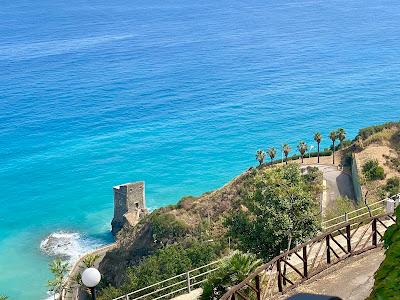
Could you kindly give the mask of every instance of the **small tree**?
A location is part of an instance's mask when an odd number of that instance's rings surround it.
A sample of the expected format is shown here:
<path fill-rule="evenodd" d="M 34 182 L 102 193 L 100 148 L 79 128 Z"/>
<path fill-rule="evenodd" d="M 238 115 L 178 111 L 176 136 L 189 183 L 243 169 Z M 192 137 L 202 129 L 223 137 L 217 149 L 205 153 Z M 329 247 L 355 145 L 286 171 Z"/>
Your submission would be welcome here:
<path fill-rule="evenodd" d="M 304 156 L 308 148 L 307 144 L 303 141 L 302 141 L 298 144 L 298 148 L 297 146 L 299 152 L 300 152 L 302 164 L 303 162 Z"/>
<path fill-rule="evenodd" d="M 54 278 L 48 281 L 48 283 L 49 291 L 53 293 L 54 300 L 55 298 L 56 300 L 60 294 L 61 296 L 61 293 L 64 287 L 65 283 L 66 276 L 69 270 L 67 262 L 64 262 L 59 258 L 54 259 L 49 265 L 50 272 L 53 274 Z"/>
<path fill-rule="evenodd" d="M 269 156 L 271 160 L 271 166 L 273 163 L 273 161 L 276 155 L 276 149 L 273 147 L 269 148 L 267 151 Z"/>
<path fill-rule="evenodd" d="M 344 129 L 343 128 L 339 128 L 336 133 L 337 135 L 338 140 L 339 138 L 340 143 L 340 147 L 343 147 L 343 142 L 346 138 L 346 133 Z"/>
<path fill-rule="evenodd" d="M 288 156 L 291 150 L 289 145 L 288 144 L 284 144 L 283 146 L 283 150 L 285 157 L 285 162 L 287 166 L 288 160 Z"/>
<path fill-rule="evenodd" d="M 319 212 L 319 207 L 304 177 L 301 174 L 299 165 L 289 165 L 280 167 L 261 170 L 244 186 L 248 187 L 244 192 L 244 201 L 237 204 L 238 209 L 226 218 L 226 223 L 228 230 L 228 234 L 237 240 L 240 249 L 251 252 L 266 260 L 270 259 L 278 255 L 281 251 L 285 251 L 295 245 L 313 236 L 319 229 L 319 224 L 317 216 Z M 239 209 L 242 205 L 247 209 Z"/>
<path fill-rule="evenodd" d="M 317 161 L 319 164 L 320 160 L 320 144 L 322 140 L 322 136 L 321 133 L 317 132 L 314 135 L 314 139 L 317 143 Z"/>
<path fill-rule="evenodd" d="M 0 296 L 0 300 L 6 300 L 9 298 L 7 296 L 1 295 Z"/>
<path fill-rule="evenodd" d="M 266 155 L 264 151 L 260 149 L 258 151 L 257 149 L 256 155 L 256 159 L 259 163 L 260 167 L 264 162 L 265 158 Z"/>
<path fill-rule="evenodd" d="M 335 131 L 331 131 L 329 135 L 330 140 L 331 138 L 332 143 L 333 159 L 333 164 L 335 164 L 335 142 L 337 138 L 337 133 Z"/>

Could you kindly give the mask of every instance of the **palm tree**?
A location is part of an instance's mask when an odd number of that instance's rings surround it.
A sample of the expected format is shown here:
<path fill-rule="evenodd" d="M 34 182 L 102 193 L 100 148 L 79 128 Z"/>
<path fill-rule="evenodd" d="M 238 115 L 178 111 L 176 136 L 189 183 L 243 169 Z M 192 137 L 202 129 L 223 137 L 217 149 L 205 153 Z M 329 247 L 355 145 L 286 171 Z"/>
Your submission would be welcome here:
<path fill-rule="evenodd" d="M 303 164 L 304 155 L 308 148 L 307 144 L 303 141 L 301 141 L 298 145 L 297 147 L 300 153 L 302 162 Z"/>
<path fill-rule="evenodd" d="M 263 163 L 266 155 L 264 151 L 260 149 L 261 150 L 257 150 L 256 155 L 256 159 L 258 160 L 260 167 Z"/>
<path fill-rule="evenodd" d="M 342 128 L 338 128 L 336 133 L 337 135 L 337 137 L 340 141 L 341 148 L 342 146 L 342 144 L 346 137 L 346 133 L 344 129 Z"/>
<path fill-rule="evenodd" d="M 329 139 L 330 138 L 332 142 L 333 156 L 333 164 L 335 164 L 335 142 L 337 138 L 337 133 L 335 131 L 331 131 L 329 135 Z"/>
<path fill-rule="evenodd" d="M 275 147 L 272 147 L 267 150 L 269 156 L 271 160 L 271 166 L 273 163 L 273 159 L 274 159 L 276 155 L 276 151 Z"/>
<path fill-rule="evenodd" d="M 317 152 L 318 152 L 317 157 L 317 161 L 319 164 L 320 160 L 320 143 L 322 139 L 322 136 L 320 132 L 316 132 L 314 135 L 314 139 L 317 143 Z"/>
<path fill-rule="evenodd" d="M 227 292 L 230 286 L 240 283 L 242 281 L 258 267 L 262 264 L 262 261 L 258 259 L 254 254 L 247 254 L 239 252 L 235 252 L 232 256 L 229 256 L 222 261 L 218 269 L 210 275 L 202 285 L 203 292 L 199 300 L 219 299 Z"/>
<path fill-rule="evenodd" d="M 291 150 L 290 146 L 288 144 L 284 144 L 283 146 L 283 150 L 285 157 L 285 162 L 287 165 L 288 161 L 288 157 L 289 153 Z"/>

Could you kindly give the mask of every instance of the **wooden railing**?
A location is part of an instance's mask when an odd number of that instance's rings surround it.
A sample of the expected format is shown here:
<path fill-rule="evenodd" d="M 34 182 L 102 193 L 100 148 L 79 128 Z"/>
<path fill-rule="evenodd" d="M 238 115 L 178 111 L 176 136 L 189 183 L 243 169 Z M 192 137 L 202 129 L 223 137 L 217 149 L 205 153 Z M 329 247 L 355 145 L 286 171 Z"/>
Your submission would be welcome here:
<path fill-rule="evenodd" d="M 348 222 L 335 227 L 307 242 L 298 246 L 293 249 L 282 254 L 260 267 L 243 281 L 237 285 L 232 287 L 220 300 L 256 299 L 258 300 L 265 299 L 273 299 L 289 290 L 294 288 L 304 281 L 326 269 L 340 261 L 352 256 L 359 254 L 379 246 L 384 233 L 388 227 L 395 222 L 394 214 L 384 214 L 356 222 Z"/>

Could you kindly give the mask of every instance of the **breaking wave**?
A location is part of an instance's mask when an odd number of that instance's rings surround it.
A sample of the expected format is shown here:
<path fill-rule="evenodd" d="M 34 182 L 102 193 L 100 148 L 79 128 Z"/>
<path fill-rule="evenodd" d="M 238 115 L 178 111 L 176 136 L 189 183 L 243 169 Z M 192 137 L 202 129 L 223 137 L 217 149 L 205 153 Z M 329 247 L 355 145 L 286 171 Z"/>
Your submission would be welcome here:
<path fill-rule="evenodd" d="M 88 252 L 104 245 L 104 241 L 90 237 L 85 236 L 77 232 L 58 231 L 51 234 L 41 241 L 40 246 L 41 251 L 50 256 L 55 257 L 59 257 L 64 260 L 68 261 L 70 265 L 76 262 L 79 258 L 79 257 Z"/>

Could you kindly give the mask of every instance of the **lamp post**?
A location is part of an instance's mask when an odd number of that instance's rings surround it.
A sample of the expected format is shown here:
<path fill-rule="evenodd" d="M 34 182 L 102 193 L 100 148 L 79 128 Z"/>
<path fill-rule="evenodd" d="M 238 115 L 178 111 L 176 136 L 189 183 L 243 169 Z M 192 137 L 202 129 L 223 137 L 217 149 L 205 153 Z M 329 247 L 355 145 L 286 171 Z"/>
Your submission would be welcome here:
<path fill-rule="evenodd" d="M 310 159 L 312 150 L 314 147 L 312 144 L 310 147 L 309 155 L 309 159 Z"/>
<path fill-rule="evenodd" d="M 81 277 L 83 284 L 91 290 L 92 298 L 94 300 L 96 300 L 96 295 L 95 288 L 100 281 L 101 279 L 101 275 L 99 271 L 95 268 L 91 267 L 84 270 L 81 276 Z"/>

